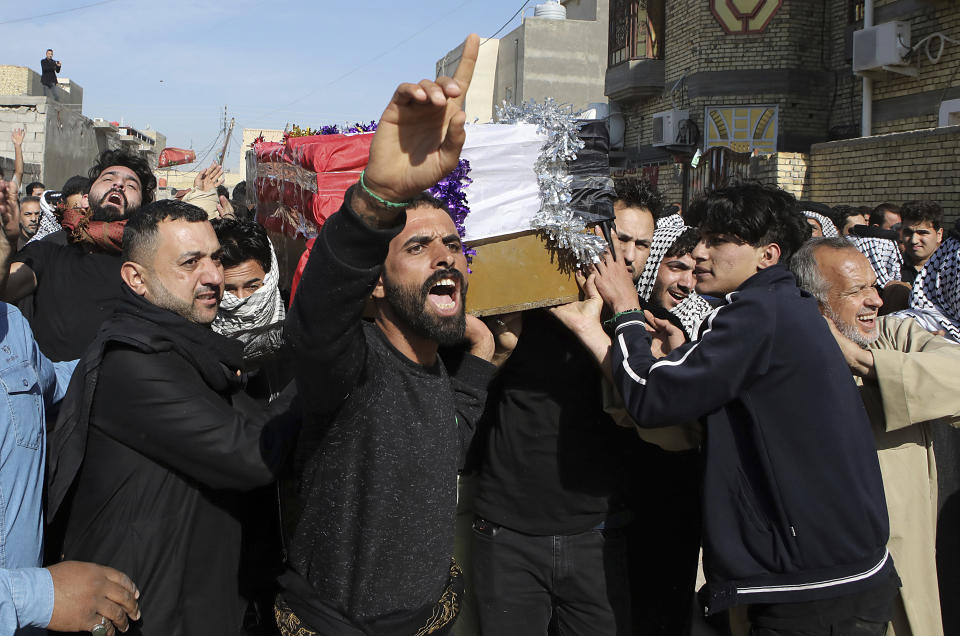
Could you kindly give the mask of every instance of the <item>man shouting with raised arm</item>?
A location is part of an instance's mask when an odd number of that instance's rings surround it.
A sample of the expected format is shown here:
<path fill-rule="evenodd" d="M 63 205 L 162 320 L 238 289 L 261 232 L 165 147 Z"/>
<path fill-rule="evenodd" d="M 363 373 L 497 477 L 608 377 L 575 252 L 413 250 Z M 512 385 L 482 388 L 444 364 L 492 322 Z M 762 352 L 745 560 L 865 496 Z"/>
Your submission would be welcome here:
<path fill-rule="evenodd" d="M 493 337 L 478 319 L 465 316 L 466 264 L 455 226 L 442 203 L 421 193 L 456 167 L 465 136 L 462 105 L 475 64 L 480 40 L 471 35 L 454 78 L 400 85 L 384 112 L 372 142 L 368 165 L 358 184 L 347 191 L 342 209 L 325 223 L 310 256 L 285 326 L 296 357 L 297 382 L 304 398 L 305 418 L 296 455 L 301 510 L 289 549 L 289 568 L 282 578 L 276 612 L 282 634 L 383 635 L 446 634 L 453 627 L 462 599 L 461 571 L 453 561 L 456 476 L 484 402 L 486 385 L 492 374 Z M 460 345 L 466 350 L 453 365 L 438 358 L 438 347 Z M 364 308 L 372 294 L 375 310 L 372 324 L 362 320 Z"/>

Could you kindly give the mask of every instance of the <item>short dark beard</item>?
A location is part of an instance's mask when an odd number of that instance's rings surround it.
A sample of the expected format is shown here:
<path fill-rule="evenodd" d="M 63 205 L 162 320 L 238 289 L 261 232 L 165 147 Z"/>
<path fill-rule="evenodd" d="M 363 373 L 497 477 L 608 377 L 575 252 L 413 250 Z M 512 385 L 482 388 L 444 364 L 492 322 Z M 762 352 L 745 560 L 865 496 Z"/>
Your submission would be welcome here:
<path fill-rule="evenodd" d="M 129 217 L 137 208 L 131 207 L 126 195 L 121 191 L 120 193 L 123 198 L 124 204 L 124 212 L 117 212 L 113 206 L 107 207 L 102 205 L 112 191 L 108 191 L 100 200 L 91 206 L 91 221 L 113 222 L 123 220 Z"/>
<path fill-rule="evenodd" d="M 462 342 L 465 331 L 465 302 L 467 282 L 457 269 L 446 269 L 435 272 L 418 290 L 414 285 L 406 286 L 394 285 L 384 273 L 382 277 L 386 300 L 401 323 L 418 335 L 435 342 L 444 347 L 453 346 Z M 460 298 L 458 314 L 448 317 L 441 317 L 430 314 L 425 311 L 430 289 L 442 279 L 448 277 L 459 282 Z"/>

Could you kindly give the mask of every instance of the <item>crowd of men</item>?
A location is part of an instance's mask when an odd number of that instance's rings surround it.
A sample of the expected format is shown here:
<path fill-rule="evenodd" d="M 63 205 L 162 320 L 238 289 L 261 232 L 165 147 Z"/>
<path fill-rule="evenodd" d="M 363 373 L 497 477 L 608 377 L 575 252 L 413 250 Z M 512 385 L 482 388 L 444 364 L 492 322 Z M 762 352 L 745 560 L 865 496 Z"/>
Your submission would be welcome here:
<path fill-rule="evenodd" d="M 454 77 L 399 85 L 380 120 L 365 171 L 317 236 L 293 298 L 287 298 L 273 247 L 241 192 L 224 193 L 222 168 L 210 165 L 181 196 L 156 200 L 157 181 L 142 157 L 106 150 L 89 170 L 55 191 L 34 183 L 21 190 L 22 152 L 12 181 L 0 181 L 2 334 L 0 380 L 8 404 L 0 454 L 0 633 L 58 632 L 158 634 L 406 635 L 452 634 L 459 617 L 458 633 L 615 635 L 708 633 L 765 636 L 943 635 L 936 542 L 959 528 L 939 526 L 933 430 L 960 425 L 960 244 L 935 202 L 915 201 L 866 210 L 801 202 L 776 187 L 746 182 L 707 192 L 681 212 L 644 180 L 618 182 L 611 245 L 600 261 L 577 272 L 581 301 L 479 320 L 464 311 L 469 279 L 463 245 L 445 203 L 423 192 L 456 167 L 465 137 L 463 105 L 480 42 L 471 35 Z M 470 529 L 456 536 L 457 506 L 473 515 Z"/>

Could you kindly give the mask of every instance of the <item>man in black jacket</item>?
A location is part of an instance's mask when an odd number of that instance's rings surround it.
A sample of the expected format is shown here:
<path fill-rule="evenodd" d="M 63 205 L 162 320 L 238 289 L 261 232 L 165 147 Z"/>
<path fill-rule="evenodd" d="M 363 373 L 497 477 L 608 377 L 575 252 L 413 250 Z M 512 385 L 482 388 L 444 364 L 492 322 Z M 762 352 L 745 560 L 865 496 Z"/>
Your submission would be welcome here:
<path fill-rule="evenodd" d="M 456 167 L 465 136 L 462 104 L 476 60 L 480 40 L 469 37 L 455 77 L 401 85 L 385 111 L 371 145 L 369 163 L 358 184 L 347 191 L 342 209 L 326 221 L 312 250 L 285 326 L 296 358 L 297 382 L 304 400 L 305 418 L 296 456 L 302 510 L 290 545 L 290 569 L 282 576 L 276 616 L 283 634 L 366 635 L 448 634 L 461 607 L 463 583 L 459 567 L 453 562 L 457 472 L 481 411 L 487 383 L 492 374 L 493 337 L 478 319 L 464 316 L 466 262 L 454 223 L 438 201 L 420 194 Z M 469 349 L 455 365 L 438 357 L 439 345 L 457 345 L 465 339 Z M 361 317 L 372 293 L 375 321 L 366 323 Z"/>
<path fill-rule="evenodd" d="M 658 332 L 659 326 L 640 311 L 625 266 L 609 257 L 596 266 L 594 278 L 599 294 L 615 313 L 613 347 L 599 347 L 595 329 L 582 335 L 600 359 L 607 356 L 627 409 L 639 426 L 656 428 L 700 417 L 705 429 L 703 494 L 705 603 L 708 614 L 736 605 L 748 605 L 754 635 L 837 634 L 884 635 L 899 581 L 886 548 L 888 525 L 883 489 L 869 422 L 843 357 L 819 313 L 816 300 L 798 289 L 793 275 L 782 266 L 809 235 L 809 229 L 792 196 L 772 187 L 747 184 L 711 192 L 692 206 L 686 219 L 699 226 L 703 238 L 695 250 L 697 290 L 727 301 L 707 318 L 695 342 L 679 346 L 658 362 L 652 353 L 648 326 Z"/>
<path fill-rule="evenodd" d="M 239 493 L 272 481 L 293 441 L 294 423 L 287 413 L 290 392 L 285 392 L 265 412 L 243 396 L 242 345 L 210 330 L 223 290 L 223 272 L 219 260 L 220 246 L 203 210 L 172 199 L 147 206 L 131 219 L 124 231 L 123 291 L 116 312 L 107 320 L 75 372 L 51 440 L 49 518 L 61 509 L 67 520 L 63 558 L 95 561 L 121 569 L 137 580 L 142 591 L 142 620 L 131 628 L 133 634 L 238 634 L 242 616 L 237 583 L 240 550 Z"/>
<path fill-rule="evenodd" d="M 54 88 L 57 84 L 57 74 L 61 69 L 61 63 L 53 58 L 53 49 L 47 49 L 45 56 L 41 61 L 41 67 L 42 73 L 41 78 L 41 82 L 44 87 L 44 95 L 55 99 L 55 93 Z"/>

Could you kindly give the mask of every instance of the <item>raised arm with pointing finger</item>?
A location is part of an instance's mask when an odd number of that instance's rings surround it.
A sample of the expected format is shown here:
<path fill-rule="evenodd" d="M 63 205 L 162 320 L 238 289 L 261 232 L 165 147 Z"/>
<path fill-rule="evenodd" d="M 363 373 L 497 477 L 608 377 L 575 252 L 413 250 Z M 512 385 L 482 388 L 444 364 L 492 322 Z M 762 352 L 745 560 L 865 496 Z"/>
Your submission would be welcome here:
<path fill-rule="evenodd" d="M 282 576 L 277 615 L 282 634 L 447 633 L 457 616 L 463 585 L 459 568 L 452 561 L 457 472 L 483 406 L 486 385 L 492 375 L 493 336 L 479 320 L 465 315 L 466 262 L 455 226 L 443 203 L 421 193 L 455 168 L 465 136 L 462 104 L 477 56 L 478 38 L 469 37 L 455 77 L 398 86 L 372 140 L 369 163 L 361 181 L 347 192 L 343 207 L 326 221 L 313 247 L 286 324 L 288 340 L 295 352 L 297 380 L 305 410 L 297 457 L 302 508 L 290 546 L 289 570 Z M 374 322 L 363 321 L 364 308 L 372 297 Z M 449 347 L 451 355 L 438 356 L 440 346 Z"/>

